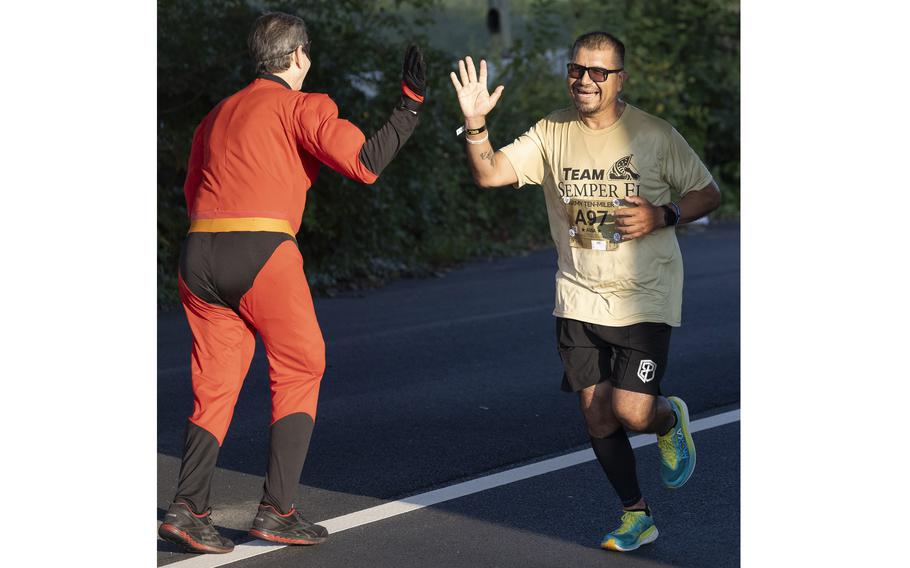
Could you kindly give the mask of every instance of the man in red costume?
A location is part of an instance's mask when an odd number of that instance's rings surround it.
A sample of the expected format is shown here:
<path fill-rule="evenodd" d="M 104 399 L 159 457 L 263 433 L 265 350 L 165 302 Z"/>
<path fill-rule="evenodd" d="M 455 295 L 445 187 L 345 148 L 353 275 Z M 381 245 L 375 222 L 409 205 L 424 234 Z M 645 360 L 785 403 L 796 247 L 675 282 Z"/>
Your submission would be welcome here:
<path fill-rule="evenodd" d="M 283 13 L 267 13 L 255 21 L 248 45 L 259 75 L 249 85 L 221 102 L 205 117 L 194 133 L 184 191 L 191 223 L 179 262 L 179 293 L 193 336 L 191 369 L 194 398 L 176 495 L 158 532 L 162 537 L 194 552 L 225 553 L 233 549 L 233 543 L 219 534 L 212 523 L 209 496 L 216 460 L 254 352 L 256 332 L 262 338 L 269 361 L 272 407 L 268 466 L 261 503 L 250 532 L 254 537 L 287 544 L 316 544 L 327 540 L 327 530 L 306 520 L 296 508 L 298 486 L 315 419 L 319 387 L 325 367 L 325 346 L 315 313 L 295 235 L 299 229 L 308 191 L 323 164 L 347 177 L 368 184 L 373 183 L 415 130 L 425 90 L 425 63 L 417 46 L 408 48 L 403 67 L 402 96 L 387 122 L 368 139 L 354 124 L 339 118 L 337 106 L 327 95 L 299 91 L 311 65 L 310 44 L 303 19 Z"/>

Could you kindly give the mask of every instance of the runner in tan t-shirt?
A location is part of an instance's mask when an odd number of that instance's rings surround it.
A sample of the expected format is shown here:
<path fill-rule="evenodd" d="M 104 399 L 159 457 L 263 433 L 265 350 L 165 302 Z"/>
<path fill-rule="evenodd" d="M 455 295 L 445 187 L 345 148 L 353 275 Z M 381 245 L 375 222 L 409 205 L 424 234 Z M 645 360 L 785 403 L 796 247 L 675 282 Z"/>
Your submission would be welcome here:
<path fill-rule="evenodd" d="M 665 486 L 676 489 L 687 482 L 695 468 L 696 452 L 688 427 L 688 410 L 681 398 L 661 396 L 660 384 L 667 362 L 671 328 L 680 326 L 683 276 L 682 260 L 673 225 L 699 219 L 720 205 L 719 189 L 701 160 L 671 125 L 622 101 L 619 96 L 628 74 L 623 70 L 625 48 L 621 41 L 606 32 L 591 32 L 576 39 L 567 68 L 567 87 L 574 106 L 551 113 L 510 144 L 495 152 L 489 141 L 485 118 L 502 95 L 503 85 L 488 93 L 486 63 L 481 59 L 479 77 L 470 56 L 459 62 L 459 73 L 451 76 L 465 120 L 468 160 L 475 182 L 482 187 L 541 185 L 544 192 L 552 237 L 558 252 L 555 306 L 557 345 L 564 368 L 562 389 L 578 393 L 593 450 L 624 507 L 621 525 L 603 538 L 601 547 L 626 552 L 656 539 L 659 533 L 638 485 L 635 458 L 626 430 L 658 434 L 661 477 Z M 671 188 L 682 196 L 678 203 L 671 202 Z"/>

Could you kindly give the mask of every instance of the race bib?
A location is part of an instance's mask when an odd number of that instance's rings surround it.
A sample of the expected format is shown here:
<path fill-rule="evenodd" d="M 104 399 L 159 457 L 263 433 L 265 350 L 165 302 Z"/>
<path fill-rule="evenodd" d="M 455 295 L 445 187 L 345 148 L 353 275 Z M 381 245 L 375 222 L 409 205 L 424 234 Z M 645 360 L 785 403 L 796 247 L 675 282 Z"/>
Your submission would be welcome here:
<path fill-rule="evenodd" d="M 618 249 L 622 239 L 620 234 L 616 230 L 614 212 L 618 209 L 630 206 L 626 201 L 618 199 L 570 199 L 566 204 L 567 215 L 569 222 L 569 243 L 571 247 L 605 251 L 613 251 Z"/>

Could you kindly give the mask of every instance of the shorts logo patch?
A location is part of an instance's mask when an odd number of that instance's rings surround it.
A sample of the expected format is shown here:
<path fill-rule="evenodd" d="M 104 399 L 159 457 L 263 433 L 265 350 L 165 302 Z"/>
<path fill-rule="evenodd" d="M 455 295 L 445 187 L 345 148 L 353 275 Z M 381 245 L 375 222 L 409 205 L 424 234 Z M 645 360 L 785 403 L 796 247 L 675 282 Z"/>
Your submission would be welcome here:
<path fill-rule="evenodd" d="M 656 369 L 656 365 L 654 361 L 650 360 L 641 360 L 639 366 L 638 370 L 637 375 L 644 383 L 650 382 L 654 378 Z"/>

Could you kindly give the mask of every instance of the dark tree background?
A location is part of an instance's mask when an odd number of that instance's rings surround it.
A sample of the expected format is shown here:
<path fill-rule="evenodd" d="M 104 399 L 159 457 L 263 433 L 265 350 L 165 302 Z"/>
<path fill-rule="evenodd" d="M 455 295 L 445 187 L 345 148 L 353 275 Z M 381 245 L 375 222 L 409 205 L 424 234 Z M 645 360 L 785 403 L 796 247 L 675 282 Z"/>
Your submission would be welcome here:
<path fill-rule="evenodd" d="M 330 94 L 343 116 L 361 127 L 368 136 L 384 122 L 398 98 L 402 57 L 409 41 L 420 43 L 428 63 L 428 98 L 416 133 L 374 186 L 357 185 L 325 167 L 309 194 L 299 238 L 308 278 L 317 293 L 375 285 L 392 278 L 424 274 L 475 257 L 508 253 L 548 245 L 549 234 L 542 195 L 536 190 L 479 190 L 470 179 L 462 142 L 453 135 L 462 118 L 448 76 L 458 58 L 467 54 L 490 59 L 497 70 L 496 83 L 507 86 L 502 100 L 489 118 L 494 147 L 506 144 L 547 113 L 570 104 L 564 88 L 564 51 L 577 34 L 600 28 L 616 34 L 627 44 L 626 66 L 632 76 L 626 90 L 626 100 L 671 122 L 700 154 L 720 182 L 726 198 L 719 216 L 738 215 L 739 159 L 739 4 L 721 0 L 667 1 L 526 0 L 512 2 L 513 15 L 522 20 L 515 42 L 499 54 L 465 50 L 474 46 L 448 45 L 441 31 L 454 26 L 483 26 L 483 10 L 475 21 L 465 20 L 456 2 L 436 0 L 369 1 L 365 0 L 270 1 L 212 0 L 158 0 L 158 305 L 176 303 L 176 267 L 180 244 L 188 226 L 182 190 L 193 129 L 213 106 L 249 82 L 254 72 L 246 51 L 246 37 L 252 21 L 265 10 L 280 10 L 304 17 L 313 43 L 313 65 L 303 89 Z"/>

